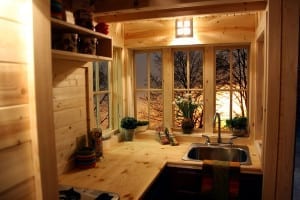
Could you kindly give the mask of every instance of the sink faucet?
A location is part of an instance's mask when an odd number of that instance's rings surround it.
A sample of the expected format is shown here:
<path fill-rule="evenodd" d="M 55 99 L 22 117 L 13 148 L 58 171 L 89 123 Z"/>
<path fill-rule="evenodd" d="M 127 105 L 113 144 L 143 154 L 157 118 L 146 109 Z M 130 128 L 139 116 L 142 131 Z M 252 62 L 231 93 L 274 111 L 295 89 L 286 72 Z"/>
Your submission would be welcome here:
<path fill-rule="evenodd" d="M 218 119 L 218 136 L 217 141 L 219 144 L 222 143 L 221 136 L 221 121 L 220 114 L 219 113 L 215 113 L 213 123 L 213 124 L 215 128 L 216 119 Z"/>

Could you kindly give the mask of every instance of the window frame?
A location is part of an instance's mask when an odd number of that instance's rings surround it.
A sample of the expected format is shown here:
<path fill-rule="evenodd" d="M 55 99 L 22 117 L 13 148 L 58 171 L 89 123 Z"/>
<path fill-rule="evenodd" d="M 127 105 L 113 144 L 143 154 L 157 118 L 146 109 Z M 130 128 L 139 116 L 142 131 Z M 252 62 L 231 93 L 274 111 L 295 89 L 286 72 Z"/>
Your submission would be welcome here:
<path fill-rule="evenodd" d="M 250 74 L 250 69 L 251 65 L 250 61 L 251 55 L 250 49 L 251 50 L 250 44 L 239 45 L 235 45 L 233 44 L 231 45 L 214 46 L 214 74 L 214 102 L 214 113 L 216 113 L 216 101 L 217 101 L 216 97 L 217 91 L 225 91 L 229 92 L 230 96 L 229 116 L 229 120 L 233 118 L 232 113 L 233 112 L 232 108 L 233 102 L 232 104 L 233 98 L 233 92 L 238 91 L 246 91 L 248 100 L 246 106 L 246 108 L 247 112 L 245 117 L 247 117 L 249 123 L 250 112 L 249 107 L 249 103 L 250 79 L 251 81 Z M 240 49 L 242 48 L 247 49 L 248 54 L 247 57 L 247 89 L 232 89 L 233 77 L 232 79 L 233 64 L 232 51 L 236 49 Z M 226 49 L 230 50 L 229 56 L 230 74 L 230 88 L 228 89 L 221 89 L 217 90 L 216 83 L 216 54 L 217 50 L 226 50 Z M 222 126 L 224 127 L 221 127 L 223 132 L 230 132 L 229 128 Z M 226 119 L 221 119 L 224 124 Z M 248 122 L 248 126 L 249 128 L 249 124 Z"/>
<path fill-rule="evenodd" d="M 97 112 L 97 107 L 99 106 L 96 106 L 96 111 L 94 111 L 95 102 L 95 96 L 99 96 L 104 94 L 108 94 L 109 101 L 108 106 L 109 107 L 108 112 L 108 128 L 104 129 L 101 130 L 104 132 L 110 131 L 113 129 L 112 124 L 112 114 L 113 116 L 112 109 L 113 102 L 112 95 L 112 87 L 113 89 L 112 80 L 112 72 L 111 61 L 103 60 L 103 61 L 92 62 L 92 78 L 93 82 L 92 87 L 92 109 L 93 113 L 90 114 L 94 117 L 92 117 L 92 121 L 93 127 L 97 127 L 101 128 L 102 127 L 97 124 L 97 117 L 95 112 Z M 97 91 L 97 86 L 94 92 L 94 81 L 98 83 L 100 79 L 99 74 L 99 62 L 107 62 L 107 67 L 108 88 L 105 90 L 100 90 L 100 88 L 99 87 Z M 94 79 L 94 66 L 96 62 L 98 66 L 95 71 L 96 75 L 95 80 Z"/>
<path fill-rule="evenodd" d="M 175 92 L 185 92 L 183 91 L 191 92 L 201 91 L 203 98 L 203 112 L 205 112 L 205 103 L 204 105 L 205 97 L 205 79 L 204 74 L 205 66 L 204 58 L 205 60 L 205 49 L 201 46 L 190 47 L 186 46 L 188 47 L 177 47 L 171 48 L 172 69 L 172 97 L 173 101 L 175 100 L 176 96 L 175 97 Z M 183 88 L 181 88 L 175 89 L 174 84 L 174 53 L 177 51 L 182 51 L 186 52 L 187 58 L 187 64 L 186 68 L 187 72 L 187 83 L 188 87 L 187 89 Z M 203 76 L 202 88 L 198 88 L 192 89 L 190 87 L 190 52 L 194 50 L 200 50 L 202 53 L 202 78 Z M 182 130 L 178 127 L 176 127 L 176 116 L 175 109 L 176 105 L 172 105 L 172 125 L 173 129 L 177 131 Z M 201 128 L 194 128 L 194 130 L 199 131 L 203 131 L 205 126 L 205 117 L 203 114 L 203 127 Z"/>
<path fill-rule="evenodd" d="M 157 92 L 161 93 L 162 97 L 162 104 L 164 104 L 164 83 L 163 85 L 164 79 L 164 74 L 163 70 L 164 66 L 163 61 L 163 53 L 162 49 L 148 49 L 146 50 L 135 50 L 133 53 L 133 68 L 134 82 L 133 80 L 134 86 L 134 113 L 135 117 L 139 120 L 141 120 L 137 118 L 138 113 L 137 110 L 137 93 L 140 92 L 146 92 L 148 97 L 149 97 L 147 101 L 147 112 L 148 114 L 147 119 L 141 119 L 149 121 L 149 129 L 154 129 L 157 127 L 151 127 L 150 122 L 151 122 L 150 117 L 151 92 Z M 147 88 L 137 88 L 136 81 L 136 72 L 135 55 L 139 53 L 145 53 L 147 56 L 147 61 L 146 65 L 147 69 Z M 162 60 L 161 65 L 161 78 L 162 82 L 161 89 L 153 88 L 151 88 L 150 74 L 151 72 L 151 60 L 150 56 L 152 52 L 153 53 L 156 52 L 160 52 Z M 164 122 L 164 109 L 162 112 L 162 125 Z"/>

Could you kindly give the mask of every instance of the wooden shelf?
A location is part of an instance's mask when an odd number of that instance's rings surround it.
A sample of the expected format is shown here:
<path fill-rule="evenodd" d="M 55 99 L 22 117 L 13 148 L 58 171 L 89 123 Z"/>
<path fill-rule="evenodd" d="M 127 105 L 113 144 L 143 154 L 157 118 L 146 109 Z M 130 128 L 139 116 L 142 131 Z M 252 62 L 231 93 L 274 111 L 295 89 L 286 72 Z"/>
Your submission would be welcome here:
<path fill-rule="evenodd" d="M 98 47 L 97 48 L 97 55 L 84 54 L 80 53 L 76 53 L 67 51 L 52 49 L 52 53 L 53 57 L 54 58 L 79 61 L 87 62 L 105 60 L 111 60 L 112 58 L 112 39 L 111 37 L 80 26 L 68 23 L 64 21 L 52 18 L 51 19 L 52 31 L 54 32 L 65 33 L 78 33 L 78 34 L 87 36 L 96 37 L 100 46 Z"/>
<path fill-rule="evenodd" d="M 109 61 L 113 58 L 107 57 L 94 55 L 78 53 L 71 52 L 59 50 L 52 50 L 52 54 L 53 58 L 58 59 L 62 59 L 74 61 L 90 62 L 97 61 L 105 60 Z"/>
<path fill-rule="evenodd" d="M 111 40 L 111 37 L 104 34 L 99 33 L 89 29 L 76 25 L 68 23 L 64 21 L 53 18 L 51 18 L 51 20 L 52 28 L 57 30 L 61 30 L 64 32 L 72 32 L 80 34 L 88 35 L 92 35 L 98 38 L 108 39 Z"/>

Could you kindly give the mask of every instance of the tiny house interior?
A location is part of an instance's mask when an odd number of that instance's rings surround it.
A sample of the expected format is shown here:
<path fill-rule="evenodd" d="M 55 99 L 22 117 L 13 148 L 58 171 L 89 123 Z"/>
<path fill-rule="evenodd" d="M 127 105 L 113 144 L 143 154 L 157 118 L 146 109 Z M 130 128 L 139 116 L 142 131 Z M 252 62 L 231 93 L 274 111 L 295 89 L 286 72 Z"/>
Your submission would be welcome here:
<path fill-rule="evenodd" d="M 0 10 L 1 32 L 0 53 L 0 117 L 1 136 L 0 155 L 2 176 L 0 183 L 0 199 L 57 199 L 59 185 L 70 185 L 74 187 L 111 192 L 123 199 L 156 199 L 160 198 L 187 199 L 204 198 L 200 179 L 204 179 L 202 161 L 183 161 L 182 157 L 191 143 L 207 143 L 203 135 L 208 135 L 211 140 L 217 139 L 217 130 L 214 125 L 215 113 L 220 113 L 221 136 L 225 140 L 231 137 L 231 130 L 225 127 L 226 120 L 241 115 L 248 118 L 247 135 L 232 140 L 235 145 L 248 145 L 252 164 L 240 166 L 240 198 L 245 199 L 290 199 L 292 195 L 292 184 L 296 106 L 299 21 L 299 2 L 278 0 L 274 1 L 173 1 L 166 3 L 151 1 L 96 2 L 93 18 L 95 24 L 105 22 L 109 27 L 108 34 L 99 33 L 77 25 L 73 22 L 59 19 L 50 14 L 50 2 L 24 0 L 26 1 L 6 1 Z M 75 153 L 82 141 L 87 140 L 89 133 L 95 128 L 102 128 L 103 156 L 93 168 L 79 170 L 75 165 Z M 64 35 L 77 33 L 82 41 L 85 34 L 98 38 L 98 46 L 94 53 L 65 50 L 55 47 L 54 34 Z M 182 134 L 180 113 L 174 100 L 185 93 L 191 94 L 197 105 L 194 117 L 195 126 L 191 134 Z M 132 142 L 124 142 L 121 138 L 121 119 L 126 116 L 132 116 L 140 120 L 149 120 L 148 130 L 137 133 Z M 157 140 L 158 127 L 169 129 L 179 142 L 179 146 L 163 145 Z M 186 23 L 178 24 L 180 19 L 189 20 L 190 37 L 180 37 L 176 31 Z M 64 1 L 69 7 L 71 1 Z"/>

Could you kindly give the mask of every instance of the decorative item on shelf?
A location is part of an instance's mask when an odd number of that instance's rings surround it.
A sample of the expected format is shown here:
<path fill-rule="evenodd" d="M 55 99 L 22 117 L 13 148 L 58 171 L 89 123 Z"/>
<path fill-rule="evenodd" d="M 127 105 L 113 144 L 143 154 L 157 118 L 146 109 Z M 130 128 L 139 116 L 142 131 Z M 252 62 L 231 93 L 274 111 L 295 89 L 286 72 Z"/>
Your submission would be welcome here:
<path fill-rule="evenodd" d="M 65 12 L 63 7 L 63 3 L 62 0 L 51 0 L 51 17 L 62 20 L 65 20 L 66 16 L 65 17 Z"/>
<path fill-rule="evenodd" d="M 81 53 L 87 54 L 96 55 L 97 39 L 97 38 L 89 36 L 83 35 L 79 35 L 78 46 L 78 52 Z"/>
<path fill-rule="evenodd" d="M 99 160 L 102 156 L 103 158 L 103 151 L 102 136 L 102 132 L 101 128 L 93 128 L 91 132 L 90 131 L 88 136 L 89 148 L 90 146 L 93 150 L 94 149 L 96 155 L 96 159 Z"/>
<path fill-rule="evenodd" d="M 134 137 L 135 130 L 137 126 L 137 121 L 134 117 L 130 117 L 126 116 L 127 117 L 122 118 L 121 123 L 122 132 L 124 135 L 125 142 L 126 141 L 132 141 Z"/>
<path fill-rule="evenodd" d="M 68 33 L 52 32 L 52 48 L 55 49 L 67 51 L 73 52 L 77 52 L 78 38 L 78 34 L 76 33 Z"/>
<path fill-rule="evenodd" d="M 149 121 L 138 120 L 137 123 L 136 132 L 142 132 L 147 130 L 148 129 Z"/>
<path fill-rule="evenodd" d="M 83 147 L 76 151 L 75 158 L 75 163 L 76 167 L 80 168 L 81 169 L 85 169 L 92 168 L 96 166 L 96 156 L 95 152 L 92 148 L 88 147 Z"/>
<path fill-rule="evenodd" d="M 183 133 L 188 134 L 192 133 L 194 126 L 193 116 L 194 112 L 197 108 L 199 105 L 194 102 L 193 103 L 192 96 L 190 93 L 186 93 L 183 97 L 180 96 L 176 97 L 175 101 L 174 102 L 177 106 L 181 112 L 182 114 L 183 119 L 181 123 L 181 128 L 182 126 Z M 179 115 L 177 112 L 177 116 L 179 116 Z"/>
<path fill-rule="evenodd" d="M 248 134 L 247 127 L 248 129 L 248 121 L 247 117 L 239 116 L 238 116 L 231 119 L 227 119 L 226 122 L 226 127 L 230 128 L 234 136 L 247 136 Z"/>
<path fill-rule="evenodd" d="M 109 25 L 107 23 L 103 22 L 99 22 L 95 27 L 95 31 L 101 33 L 102 33 L 106 35 L 109 33 Z"/>
<path fill-rule="evenodd" d="M 85 27 L 85 28 L 93 30 L 94 28 L 93 23 L 92 12 L 86 9 L 79 9 L 74 12 L 75 24 L 79 26 Z"/>

